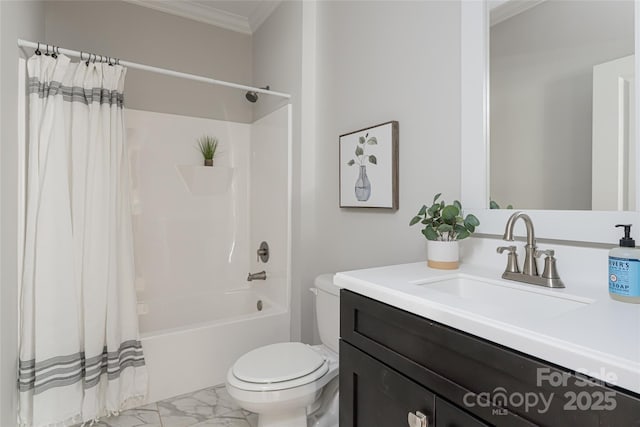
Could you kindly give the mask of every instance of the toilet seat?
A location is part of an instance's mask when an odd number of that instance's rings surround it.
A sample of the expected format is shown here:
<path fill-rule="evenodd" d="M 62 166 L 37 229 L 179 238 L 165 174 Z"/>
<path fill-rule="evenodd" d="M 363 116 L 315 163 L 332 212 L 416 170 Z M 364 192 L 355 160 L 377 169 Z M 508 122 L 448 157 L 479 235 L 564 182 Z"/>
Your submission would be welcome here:
<path fill-rule="evenodd" d="M 322 378 L 329 370 L 329 363 L 326 356 L 306 345 L 298 342 L 289 342 L 265 346 L 251 351 L 240 358 L 228 372 L 227 379 L 229 384 L 239 389 L 249 391 L 265 391 L 284 390 L 308 384 Z"/>

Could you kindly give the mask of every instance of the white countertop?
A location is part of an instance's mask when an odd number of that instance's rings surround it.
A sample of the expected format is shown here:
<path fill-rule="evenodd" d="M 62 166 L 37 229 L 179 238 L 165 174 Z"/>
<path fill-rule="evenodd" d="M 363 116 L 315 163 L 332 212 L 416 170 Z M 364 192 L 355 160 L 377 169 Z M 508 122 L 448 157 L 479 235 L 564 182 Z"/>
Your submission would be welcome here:
<path fill-rule="evenodd" d="M 609 298 L 605 287 L 573 286 L 565 282 L 567 289 L 551 289 L 501 279 L 501 271 L 470 265 L 462 265 L 460 269 L 448 271 L 428 268 L 424 262 L 336 273 L 334 280 L 336 285 L 401 309 L 578 372 L 583 373 L 636 393 L 640 393 L 640 305 L 617 302 Z M 432 289 L 423 282 L 449 278 L 458 275 L 487 279 L 506 287 L 544 294 L 556 295 L 589 302 L 567 312 L 553 316 L 538 316 L 534 313 L 510 309 L 508 297 L 495 304 L 489 304 Z"/>

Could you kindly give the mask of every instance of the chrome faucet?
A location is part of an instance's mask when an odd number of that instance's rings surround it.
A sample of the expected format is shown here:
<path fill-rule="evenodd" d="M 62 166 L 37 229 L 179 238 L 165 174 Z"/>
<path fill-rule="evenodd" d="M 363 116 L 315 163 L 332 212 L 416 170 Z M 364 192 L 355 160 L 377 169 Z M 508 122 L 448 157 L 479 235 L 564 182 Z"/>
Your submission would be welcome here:
<path fill-rule="evenodd" d="M 253 273 L 249 273 L 247 279 L 247 281 L 260 280 L 266 280 L 267 276 L 266 275 L 266 271 L 260 271 L 262 272 Z"/>
<path fill-rule="evenodd" d="M 522 272 L 519 271 L 516 249 L 516 246 L 498 247 L 496 252 L 501 253 L 508 250 L 508 261 L 507 266 L 502 276 L 504 279 L 539 285 L 554 288 L 564 288 L 565 286 L 559 276 L 556 265 L 556 261 L 553 250 L 538 251 L 536 247 L 535 235 L 533 223 L 530 217 L 526 214 L 522 212 L 515 212 L 507 221 L 504 234 L 503 239 L 507 241 L 514 241 L 513 232 L 514 226 L 518 219 L 522 219 L 525 223 L 527 234 L 527 242 L 525 246 L 525 258 Z M 538 274 L 536 258 L 545 255 L 545 263 L 542 275 Z"/>

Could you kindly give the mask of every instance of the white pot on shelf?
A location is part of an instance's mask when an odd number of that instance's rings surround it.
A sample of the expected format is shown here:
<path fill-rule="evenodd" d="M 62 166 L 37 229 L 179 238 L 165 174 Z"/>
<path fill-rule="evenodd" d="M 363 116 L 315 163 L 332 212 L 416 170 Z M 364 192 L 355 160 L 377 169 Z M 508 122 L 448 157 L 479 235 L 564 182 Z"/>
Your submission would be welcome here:
<path fill-rule="evenodd" d="M 427 266 L 433 268 L 438 269 L 451 270 L 459 268 L 459 241 L 441 241 L 427 240 Z"/>

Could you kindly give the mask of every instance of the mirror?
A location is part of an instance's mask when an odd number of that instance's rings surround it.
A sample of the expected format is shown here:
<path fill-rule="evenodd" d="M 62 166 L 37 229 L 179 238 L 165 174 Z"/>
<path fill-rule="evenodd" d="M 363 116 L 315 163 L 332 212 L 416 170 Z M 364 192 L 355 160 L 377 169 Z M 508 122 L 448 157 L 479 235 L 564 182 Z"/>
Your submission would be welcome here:
<path fill-rule="evenodd" d="M 488 195 L 494 208 L 511 206 L 516 209 L 625 211 L 636 211 L 635 132 L 634 1 L 596 0 L 592 1 L 534 0 L 524 2 L 512 1 L 489 2 L 489 132 L 489 162 Z"/>
<path fill-rule="evenodd" d="M 501 237 L 507 220 L 514 211 L 506 209 L 489 209 L 490 192 L 489 187 L 489 121 L 488 117 L 489 97 L 489 9 L 488 0 L 461 2 L 461 70 L 461 199 L 468 213 L 473 213 L 481 222 L 478 232 L 483 235 Z M 640 217 L 637 205 L 634 211 L 598 210 L 557 210 L 529 209 L 515 205 L 515 209 L 524 209 L 534 222 L 537 237 L 568 242 L 583 242 L 588 245 L 596 243 L 610 245 L 616 243 L 620 237 L 615 225 L 621 223 L 633 224 L 632 234 L 636 241 L 640 240 Z M 640 149 L 629 155 L 636 165 L 640 165 Z M 514 4 L 539 3 L 539 0 L 510 0 Z M 636 198 L 640 188 L 640 172 L 635 177 Z M 633 135 L 636 141 L 640 141 L 640 127 L 635 126 Z M 640 22 L 640 8 L 634 8 L 634 22 Z M 633 97 L 636 105 L 640 104 L 640 90 L 636 89 Z M 640 46 L 640 31 L 634 31 L 635 46 Z M 636 57 L 635 74 L 638 81 L 640 57 Z M 640 122 L 640 112 L 635 109 L 635 124 Z M 545 184 L 541 182 L 540 186 L 545 189 Z"/>

